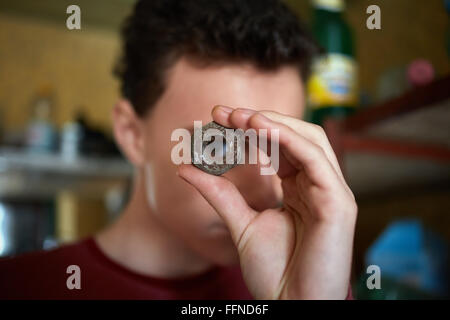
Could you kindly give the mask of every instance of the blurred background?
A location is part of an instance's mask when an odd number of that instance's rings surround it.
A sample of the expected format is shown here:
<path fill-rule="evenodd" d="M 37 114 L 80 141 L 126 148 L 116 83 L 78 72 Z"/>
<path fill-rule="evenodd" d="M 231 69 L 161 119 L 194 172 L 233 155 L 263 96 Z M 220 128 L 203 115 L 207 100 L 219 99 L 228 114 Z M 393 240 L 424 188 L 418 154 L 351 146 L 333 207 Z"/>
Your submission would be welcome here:
<path fill-rule="evenodd" d="M 311 28 L 326 53 L 317 63 L 308 86 L 310 97 L 306 119 L 323 125 L 338 156 L 349 183 L 357 198 L 359 213 L 356 232 L 352 283 L 355 297 L 364 299 L 449 298 L 450 182 L 450 1 L 364 0 L 285 0 Z M 92 234 L 116 218 L 126 201 L 133 172 L 116 147 L 111 136 L 110 110 L 119 96 L 119 83 L 111 74 L 120 49 L 119 31 L 121 23 L 133 6 L 134 0 L 67 1 L 63 0 L 0 1 L 0 256 L 10 256 L 41 249 L 48 249 Z M 76 3 L 81 9 L 81 30 L 70 30 L 66 27 L 67 7 Z M 365 22 L 371 14 L 365 10 L 375 3 L 380 9 L 381 29 L 369 29 Z M 366 270 L 372 264 L 381 268 L 381 289 L 368 289 L 367 280 L 373 273 Z M 332 79 L 339 94 L 334 96 L 324 96 L 322 82 Z"/>

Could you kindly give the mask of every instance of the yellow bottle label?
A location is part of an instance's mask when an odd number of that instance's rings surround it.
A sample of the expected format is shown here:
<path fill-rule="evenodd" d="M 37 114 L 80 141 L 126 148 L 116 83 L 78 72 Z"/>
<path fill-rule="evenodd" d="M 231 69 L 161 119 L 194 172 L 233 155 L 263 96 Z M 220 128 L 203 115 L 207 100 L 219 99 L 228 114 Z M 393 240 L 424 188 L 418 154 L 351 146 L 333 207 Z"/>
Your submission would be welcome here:
<path fill-rule="evenodd" d="M 344 9 L 344 0 L 313 0 L 313 3 L 314 7 L 319 8 L 321 8 L 332 11 L 343 11 Z"/>
<path fill-rule="evenodd" d="M 354 59 L 343 54 L 331 53 L 317 59 L 313 64 L 311 76 L 307 84 L 307 88 L 309 96 L 308 101 L 311 108 L 315 109 L 328 106 L 335 106 L 356 107 L 357 103 L 357 81 L 356 77 L 357 69 L 356 63 Z"/>

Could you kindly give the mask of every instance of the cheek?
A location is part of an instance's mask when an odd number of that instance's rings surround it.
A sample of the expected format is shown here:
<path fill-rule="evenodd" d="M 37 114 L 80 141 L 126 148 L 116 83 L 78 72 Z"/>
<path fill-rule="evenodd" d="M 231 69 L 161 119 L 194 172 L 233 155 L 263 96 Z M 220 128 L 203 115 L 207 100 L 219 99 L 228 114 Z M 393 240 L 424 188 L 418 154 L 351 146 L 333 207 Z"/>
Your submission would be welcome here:
<path fill-rule="evenodd" d="M 176 170 L 176 166 L 169 168 L 156 165 L 154 181 L 155 198 L 157 205 L 155 212 L 161 219 L 175 227 L 177 225 L 182 225 L 183 227 L 192 231 L 201 232 L 217 219 L 218 215 L 215 211 L 201 195 L 196 189 L 175 174 Z"/>

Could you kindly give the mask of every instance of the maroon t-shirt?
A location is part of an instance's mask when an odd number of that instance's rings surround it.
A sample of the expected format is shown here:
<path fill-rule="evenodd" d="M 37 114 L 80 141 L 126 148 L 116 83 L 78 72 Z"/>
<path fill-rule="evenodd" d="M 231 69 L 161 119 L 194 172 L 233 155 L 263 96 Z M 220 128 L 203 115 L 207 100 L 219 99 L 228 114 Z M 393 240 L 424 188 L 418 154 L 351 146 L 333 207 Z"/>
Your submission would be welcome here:
<path fill-rule="evenodd" d="M 222 267 L 216 266 L 201 275 L 172 279 L 165 279 L 148 276 L 136 273 L 115 262 L 105 255 L 97 245 L 94 238 L 90 237 L 73 244 L 65 245 L 49 251 L 43 251 L 28 253 L 20 256 L 0 259 L 0 299 L 219 299 L 253 299 L 244 282 L 239 267 Z M 67 268 L 73 264 L 79 267 L 80 289 L 69 289 L 66 281 L 75 274 L 73 270 Z M 353 299 L 350 287 L 347 299 Z M 69 285 L 75 284 L 70 278 Z"/>
<path fill-rule="evenodd" d="M 169 279 L 157 278 L 136 273 L 118 264 L 105 255 L 97 245 L 93 238 L 88 238 L 79 242 L 61 247 L 48 251 L 42 251 L 25 254 L 17 257 L 0 259 L 0 299 L 253 299 L 244 283 L 239 267 L 222 267 L 216 266 L 202 274 L 183 278 Z M 80 273 L 80 289 L 68 289 L 67 279 L 75 274 L 73 270 L 66 271 L 70 265 L 79 266 Z M 72 277 L 69 282 L 73 285 Z"/>

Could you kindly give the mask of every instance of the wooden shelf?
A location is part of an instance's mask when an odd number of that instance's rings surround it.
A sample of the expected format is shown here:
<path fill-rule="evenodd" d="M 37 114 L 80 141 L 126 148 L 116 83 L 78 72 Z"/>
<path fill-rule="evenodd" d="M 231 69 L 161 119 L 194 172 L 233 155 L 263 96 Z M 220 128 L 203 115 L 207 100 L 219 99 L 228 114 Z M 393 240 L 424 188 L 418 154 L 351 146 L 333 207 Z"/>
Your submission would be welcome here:
<path fill-rule="evenodd" d="M 428 85 L 414 89 L 397 98 L 376 106 L 367 108 L 344 120 L 328 120 L 324 126 L 326 132 L 342 166 L 351 187 L 357 195 L 367 195 L 383 192 L 392 192 L 401 188 L 416 188 L 420 187 L 429 188 L 436 184 L 440 186 L 450 186 L 450 75 Z"/>

